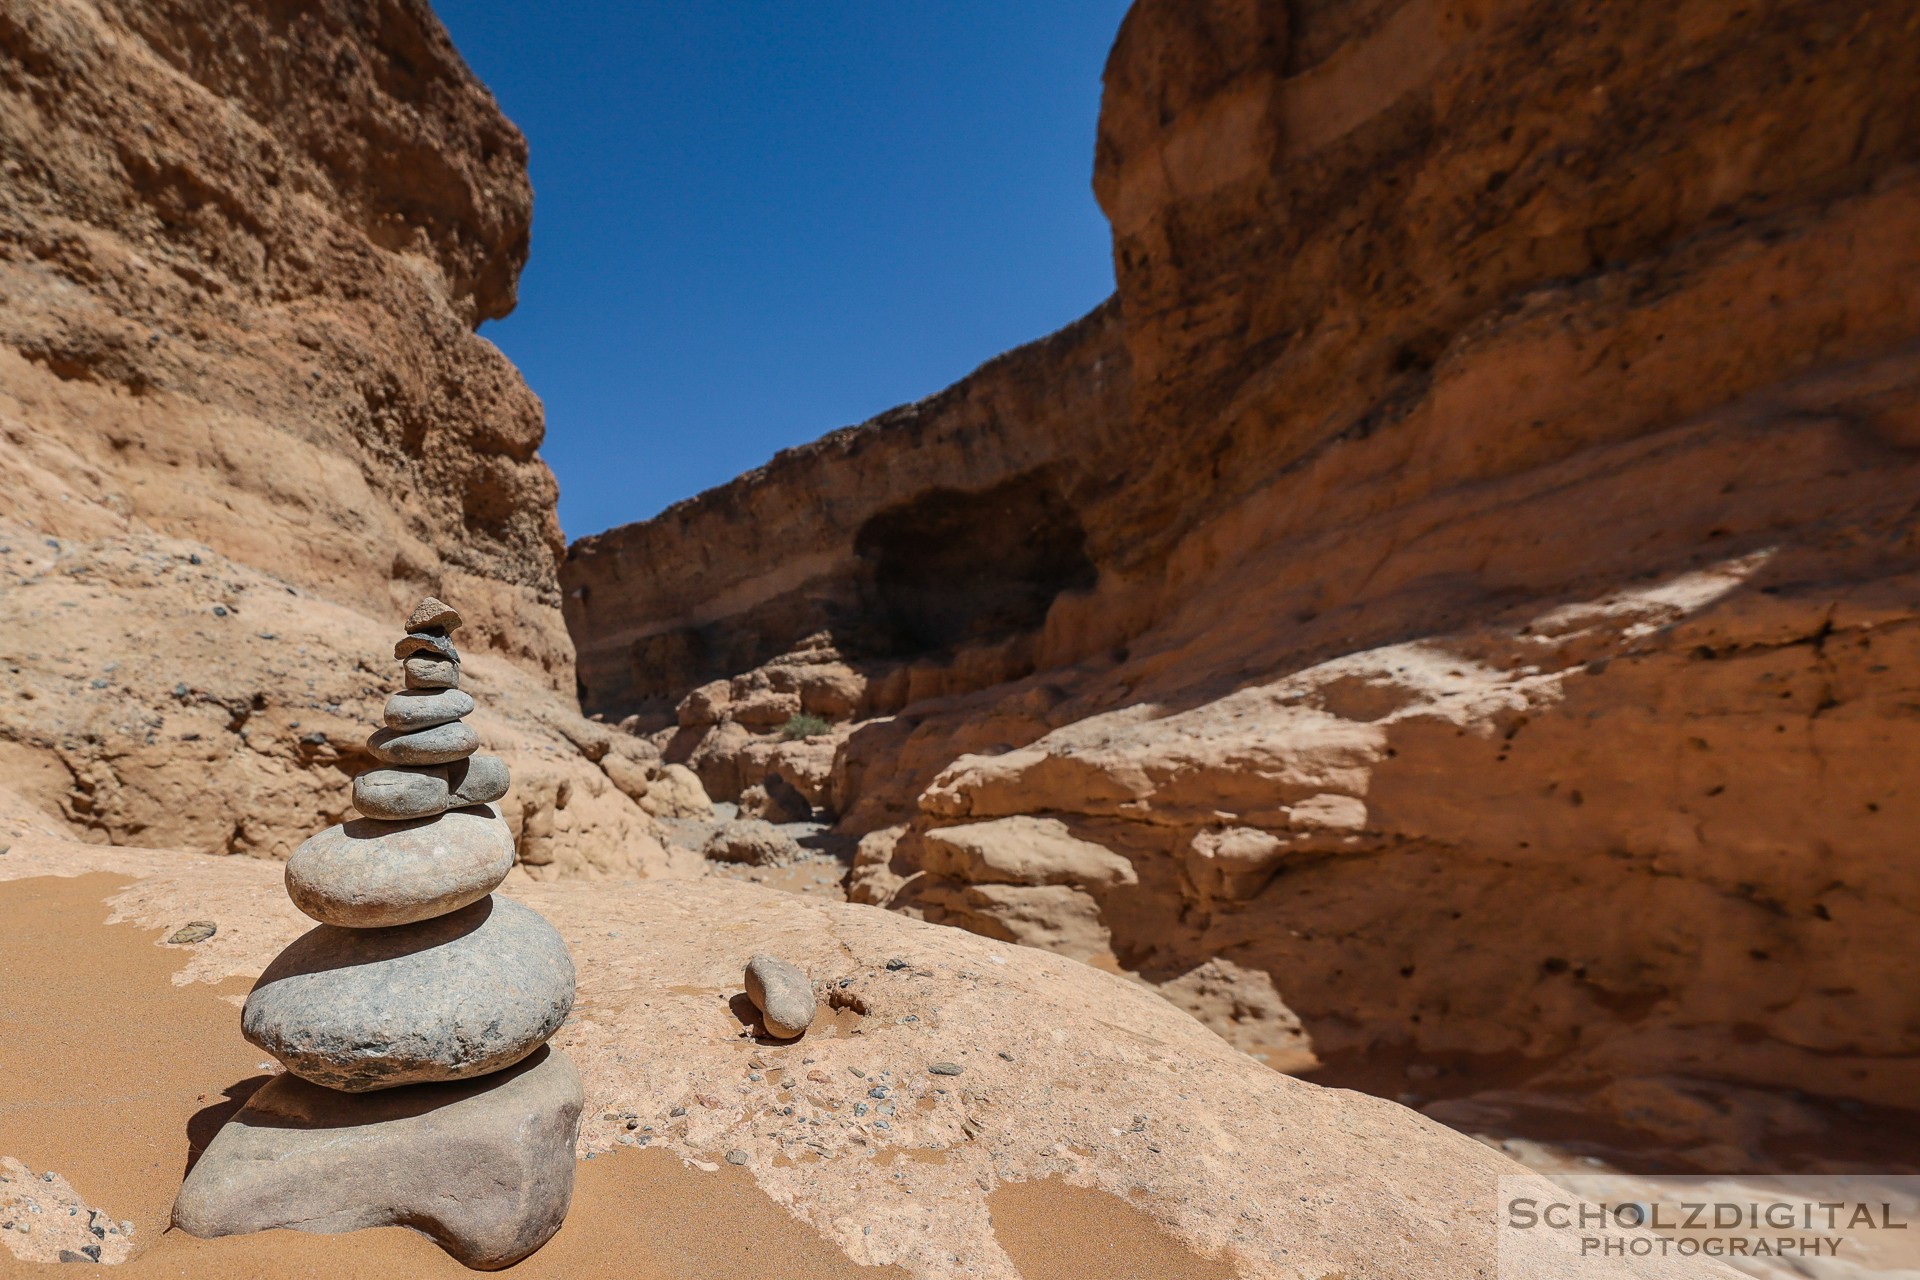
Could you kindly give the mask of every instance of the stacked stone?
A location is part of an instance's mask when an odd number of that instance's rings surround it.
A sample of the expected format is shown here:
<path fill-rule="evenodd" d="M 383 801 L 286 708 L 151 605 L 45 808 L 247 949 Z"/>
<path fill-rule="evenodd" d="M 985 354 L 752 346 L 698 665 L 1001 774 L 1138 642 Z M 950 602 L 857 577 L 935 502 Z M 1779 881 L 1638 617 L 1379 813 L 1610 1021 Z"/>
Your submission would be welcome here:
<path fill-rule="evenodd" d="M 468 1266 L 502 1267 L 533 1251 L 557 1229 L 569 1203 L 582 1093 L 572 1063 L 545 1045 L 572 1008 L 576 975 L 563 939 L 538 913 L 493 893 L 514 864 L 514 839 L 496 804 L 509 790 L 509 772 L 500 758 L 479 754 L 452 634 L 462 623 L 456 611 L 430 597 L 412 613 L 394 655 L 404 663 L 405 688 L 393 694 L 367 748 L 380 764 L 353 782 L 353 804 L 362 816 L 321 832 L 302 844 L 286 867 L 287 893 L 300 910 L 321 923 L 276 957 L 244 1003 L 242 1034 L 288 1068 L 220 1131 L 190 1175 L 175 1206 L 175 1222 L 193 1235 L 222 1235 L 287 1226 L 327 1232 L 398 1223 L 423 1229 Z"/>

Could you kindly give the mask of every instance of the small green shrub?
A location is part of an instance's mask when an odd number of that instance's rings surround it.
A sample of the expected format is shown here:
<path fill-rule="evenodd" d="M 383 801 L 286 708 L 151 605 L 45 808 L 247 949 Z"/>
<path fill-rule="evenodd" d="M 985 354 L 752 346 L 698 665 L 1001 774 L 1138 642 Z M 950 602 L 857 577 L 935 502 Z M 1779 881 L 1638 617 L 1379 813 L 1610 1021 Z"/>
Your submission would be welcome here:
<path fill-rule="evenodd" d="M 828 721 L 821 717 L 806 713 L 800 713 L 792 716 L 782 725 L 779 731 L 782 737 L 788 740 L 795 740 L 828 733 L 831 727 Z"/>

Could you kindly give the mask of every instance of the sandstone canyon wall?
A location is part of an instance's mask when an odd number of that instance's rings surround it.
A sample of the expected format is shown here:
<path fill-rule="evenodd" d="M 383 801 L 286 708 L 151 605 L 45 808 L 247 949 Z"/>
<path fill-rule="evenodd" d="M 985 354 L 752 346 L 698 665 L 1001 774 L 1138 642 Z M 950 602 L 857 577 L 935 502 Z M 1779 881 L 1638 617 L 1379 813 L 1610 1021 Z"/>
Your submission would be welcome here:
<path fill-rule="evenodd" d="M 531 862 L 556 869 L 632 869 L 659 859 L 642 796 L 646 754 L 583 721 L 571 705 L 573 651 L 558 612 L 556 484 L 539 456 L 543 411 L 514 368 L 474 327 L 509 312 L 528 249 L 531 206 L 524 140 L 464 65 L 424 0 L 204 3 L 199 0 L 0 1 L 0 702 L 0 767 L 11 784 L 94 840 L 281 855 L 346 808 L 345 778 L 366 763 L 362 731 L 392 670 L 384 637 L 422 594 L 440 594 L 465 613 L 470 678 L 499 713 L 483 730 L 532 787 L 513 817 Z"/>
<path fill-rule="evenodd" d="M 1137 0 L 1107 67 L 1094 186 L 1113 226 L 1118 296 L 1079 325 L 991 364 L 949 392 L 806 447 L 655 519 L 577 544 L 561 572 L 587 709 L 630 720 L 724 795 L 780 772 L 862 839 L 856 897 L 1134 972 L 1276 1065 L 1322 1061 L 1465 1126 L 1568 1106 L 1698 1166 L 1766 1165 L 1832 1101 L 1850 1116 L 1908 1105 L 1920 1080 L 1920 874 L 1912 857 L 1920 667 L 1920 14 L 1904 3 L 1493 0 Z M 800 711 L 836 721 L 831 734 L 790 742 L 774 731 Z"/>

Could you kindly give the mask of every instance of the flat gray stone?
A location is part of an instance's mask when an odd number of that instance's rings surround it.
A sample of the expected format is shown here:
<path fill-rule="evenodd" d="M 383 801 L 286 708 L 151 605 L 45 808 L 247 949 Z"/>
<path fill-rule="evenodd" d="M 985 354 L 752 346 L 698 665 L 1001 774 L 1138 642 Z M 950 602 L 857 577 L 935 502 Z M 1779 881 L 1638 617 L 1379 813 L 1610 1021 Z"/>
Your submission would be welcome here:
<path fill-rule="evenodd" d="M 450 688 L 438 690 L 408 690 L 391 694 L 384 707 L 384 723 L 387 728 L 400 732 L 427 728 L 461 719 L 474 711 L 475 703 L 470 694 Z"/>
<path fill-rule="evenodd" d="M 452 789 L 449 803 L 454 806 L 488 804 L 504 797 L 510 788 L 510 774 L 506 764 L 500 757 L 484 754 L 475 754 L 462 761 L 445 766 Z"/>
<path fill-rule="evenodd" d="M 395 644 L 394 656 L 398 659 L 404 659 L 416 654 L 436 656 L 455 663 L 459 662 L 458 650 L 445 635 L 424 632 L 410 634 Z"/>
<path fill-rule="evenodd" d="M 414 656 L 405 660 L 403 665 L 406 689 L 432 689 L 455 688 L 459 685 L 459 663 L 431 656 Z"/>
<path fill-rule="evenodd" d="M 206 1238 L 282 1228 L 329 1234 L 397 1224 L 424 1232 L 467 1267 L 491 1270 L 508 1266 L 534 1252 L 558 1230 L 569 1207 L 576 1165 L 575 1146 L 584 1101 L 580 1077 L 564 1053 L 545 1048 L 517 1066 L 474 1082 L 412 1086 L 371 1095 L 341 1094 L 283 1075 L 266 1084 L 218 1131 L 186 1178 L 174 1205 L 173 1224 L 190 1235 Z"/>
<path fill-rule="evenodd" d="M 804 971 L 787 961 L 758 953 L 750 959 L 745 972 L 745 987 L 748 998 L 761 1012 L 767 1033 L 774 1038 L 792 1039 L 801 1035 L 810 1027 L 817 1010 L 817 1002 L 810 981 Z"/>
<path fill-rule="evenodd" d="M 575 969 L 561 936 L 537 913 L 508 899 L 492 895 L 456 912 L 418 923 L 378 930 L 319 925 L 284 950 L 258 979 L 243 1008 L 242 1035 L 307 1080 L 336 1089 L 359 1092 L 417 1083 L 467 1079 L 505 1068 L 529 1054 L 551 1036 L 571 1009 L 575 991 Z"/>
<path fill-rule="evenodd" d="M 469 756 L 478 748 L 479 740 L 471 726 L 457 721 L 403 734 L 387 729 L 376 731 L 367 741 L 368 750 L 384 764 L 423 765 L 448 763 Z"/>
<path fill-rule="evenodd" d="M 458 765 L 407 766 L 369 770 L 355 777 L 352 786 L 353 806 L 366 818 L 390 821 L 401 821 L 437 815 L 448 809 L 451 790 L 448 771 Z"/>
<path fill-rule="evenodd" d="M 353 804 L 364 817 L 390 822 L 405 821 L 434 816 L 452 809 L 489 804 L 503 798 L 511 787 L 508 766 L 497 756 L 477 754 L 442 765 L 400 766 L 370 770 L 353 779 Z"/>
<path fill-rule="evenodd" d="M 285 880 L 289 897 L 302 912 L 322 923 L 354 928 L 383 928 L 426 920 L 455 911 L 488 895 L 506 876 L 514 863 L 514 840 L 507 824 L 493 808 L 455 810 L 430 818 L 398 823 L 361 818 L 330 827 L 304 841 L 286 865 Z"/>

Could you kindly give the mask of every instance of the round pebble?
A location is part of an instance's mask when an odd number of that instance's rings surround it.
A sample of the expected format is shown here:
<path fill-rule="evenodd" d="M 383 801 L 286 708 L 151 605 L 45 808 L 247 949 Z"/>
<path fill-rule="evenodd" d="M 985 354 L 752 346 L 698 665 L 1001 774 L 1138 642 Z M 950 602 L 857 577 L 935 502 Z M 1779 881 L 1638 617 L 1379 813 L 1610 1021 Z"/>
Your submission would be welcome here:
<path fill-rule="evenodd" d="M 364 817 L 392 822 L 430 817 L 444 812 L 449 806 L 450 789 L 447 766 L 412 766 L 371 770 L 357 776 L 352 783 L 353 805 Z"/>
<path fill-rule="evenodd" d="M 400 732 L 427 728 L 457 720 L 471 713 L 475 707 L 474 699 L 465 692 L 452 688 L 437 690 L 407 690 L 391 694 L 384 708 L 384 722 L 387 728 Z"/>
<path fill-rule="evenodd" d="M 450 807 L 485 804 L 498 800 L 505 796 L 510 786 L 510 773 L 504 761 L 494 755 L 476 754 L 445 767 L 452 789 L 449 801 Z"/>
<path fill-rule="evenodd" d="M 354 928 L 382 928 L 427 920 L 455 911 L 488 895 L 506 876 L 515 861 L 512 832 L 494 809 L 453 811 L 434 818 L 403 823 L 359 819 L 331 827 L 306 840 L 287 863 L 285 875 L 288 894 L 300 911 L 323 923 Z"/>
<path fill-rule="evenodd" d="M 458 721 L 404 734 L 387 729 L 378 730 L 367 741 L 368 750 L 382 763 L 406 765 L 426 765 L 447 763 L 470 756 L 479 746 L 477 734 L 469 725 Z"/>
<path fill-rule="evenodd" d="M 790 963 L 768 955 L 754 955 L 745 970 L 746 994 L 753 1005 L 761 1011 L 767 1035 L 781 1039 L 793 1039 L 803 1034 L 811 1024 L 817 1012 L 817 1003 L 810 981 L 804 972 Z"/>

